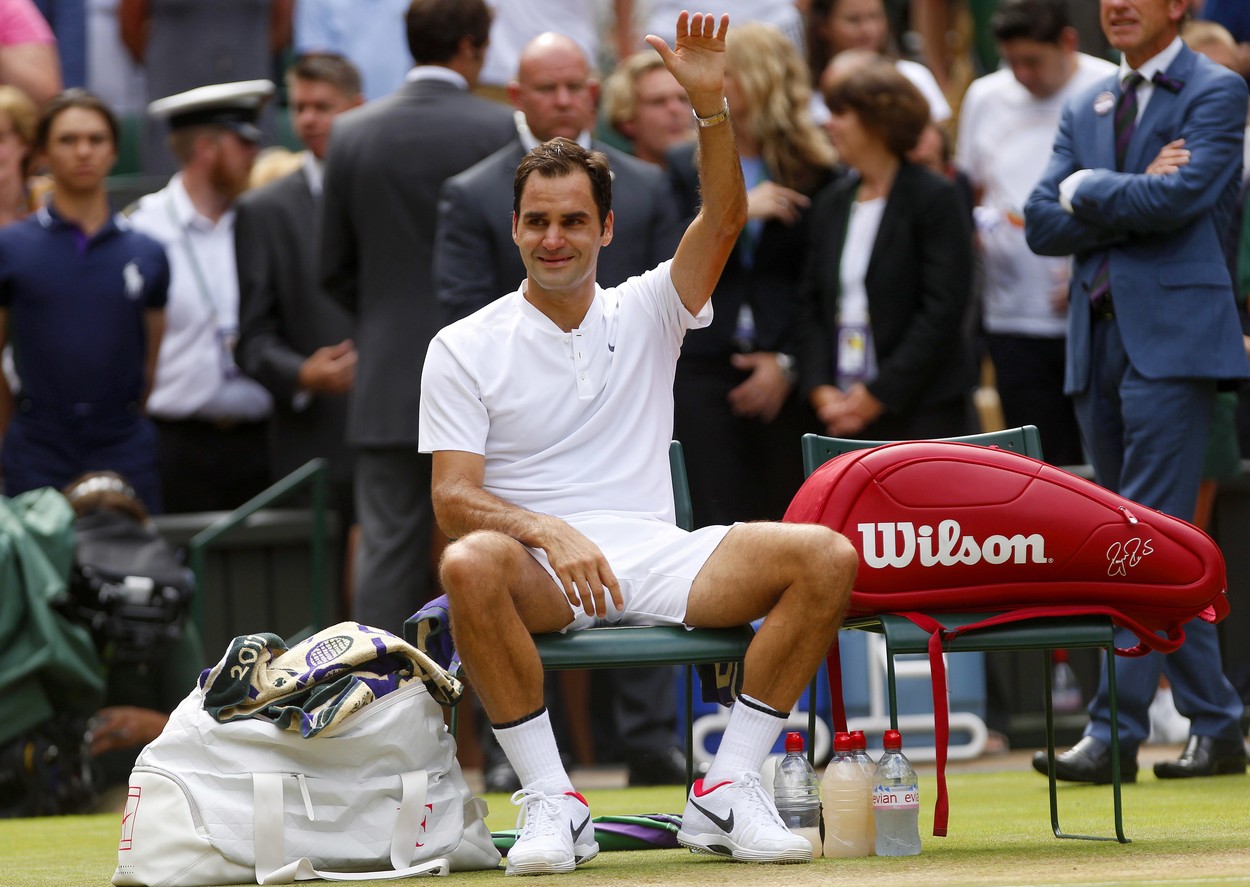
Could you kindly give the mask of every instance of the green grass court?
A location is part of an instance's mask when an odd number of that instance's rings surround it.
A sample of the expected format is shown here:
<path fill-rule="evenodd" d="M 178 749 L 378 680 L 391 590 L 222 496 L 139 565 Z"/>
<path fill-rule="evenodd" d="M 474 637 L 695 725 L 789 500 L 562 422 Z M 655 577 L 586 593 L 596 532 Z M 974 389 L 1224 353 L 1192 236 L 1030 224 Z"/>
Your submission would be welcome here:
<path fill-rule="evenodd" d="M 1015 755 L 1004 759 L 1001 772 L 950 772 L 950 835 L 945 838 L 930 837 L 935 782 L 931 776 L 922 776 L 922 856 L 903 859 L 818 860 L 807 866 L 747 866 L 676 850 L 605 853 L 573 875 L 558 876 L 558 883 L 593 885 L 843 885 L 1122 885 L 1250 885 L 1250 776 L 1213 777 L 1191 781 L 1156 781 L 1146 765 L 1137 784 L 1124 786 L 1124 826 L 1132 844 L 1055 839 L 1050 832 L 1046 782 Z M 0 821 L 0 886 L 5 887 L 101 887 L 108 884 L 116 859 L 119 815 L 104 815 Z M 1065 831 L 1113 835 L 1110 787 L 1060 784 L 1060 819 Z M 590 789 L 585 792 L 595 813 L 681 812 L 684 796 L 681 787 L 653 789 Z M 506 796 L 490 794 L 491 829 L 512 828 L 516 813 Z M 500 871 L 454 874 L 446 882 L 481 884 L 502 882 Z M 360 882 L 374 885 L 418 882 L 413 880 Z"/>

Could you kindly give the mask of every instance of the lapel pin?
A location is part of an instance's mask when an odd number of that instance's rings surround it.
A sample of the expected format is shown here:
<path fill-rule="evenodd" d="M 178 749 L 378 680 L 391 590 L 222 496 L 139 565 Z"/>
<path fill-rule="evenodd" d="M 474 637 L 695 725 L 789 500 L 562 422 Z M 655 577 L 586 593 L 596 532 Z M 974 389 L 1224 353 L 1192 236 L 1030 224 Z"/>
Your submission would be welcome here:
<path fill-rule="evenodd" d="M 1114 95 L 1109 91 L 1099 92 L 1093 102 L 1093 109 L 1096 114 L 1100 116 L 1104 116 L 1112 111 L 1115 105 L 1116 99 Z"/>

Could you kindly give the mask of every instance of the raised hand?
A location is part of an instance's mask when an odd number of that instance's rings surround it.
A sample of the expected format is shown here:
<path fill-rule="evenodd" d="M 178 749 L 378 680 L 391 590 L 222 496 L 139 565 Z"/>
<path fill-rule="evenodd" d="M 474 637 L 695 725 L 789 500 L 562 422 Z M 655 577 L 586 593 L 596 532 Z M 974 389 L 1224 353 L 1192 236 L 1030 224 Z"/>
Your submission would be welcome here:
<path fill-rule="evenodd" d="M 691 14 L 684 11 L 678 16 L 674 47 L 670 48 L 663 39 L 654 35 L 647 35 L 645 39 L 661 56 L 666 66 L 686 91 L 698 116 L 711 116 L 721 110 L 725 65 L 725 38 L 730 20 L 727 14 L 722 15 L 718 24 L 714 15 L 701 13 Z"/>

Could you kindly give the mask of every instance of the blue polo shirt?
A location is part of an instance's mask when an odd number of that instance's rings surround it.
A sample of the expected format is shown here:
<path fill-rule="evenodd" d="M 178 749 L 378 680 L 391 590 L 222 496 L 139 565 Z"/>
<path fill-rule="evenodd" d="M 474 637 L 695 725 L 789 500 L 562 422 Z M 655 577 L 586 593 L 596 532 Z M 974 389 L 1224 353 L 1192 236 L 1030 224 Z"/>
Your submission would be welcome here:
<path fill-rule="evenodd" d="M 125 218 L 116 214 L 90 238 L 46 205 L 27 218 L 0 229 L 0 306 L 9 309 L 9 336 L 20 381 L 20 398 L 35 416 L 46 412 L 50 418 L 65 412 L 109 414 L 141 400 L 144 387 L 145 311 L 165 306 L 170 274 L 164 247 L 156 240 L 132 229 Z"/>

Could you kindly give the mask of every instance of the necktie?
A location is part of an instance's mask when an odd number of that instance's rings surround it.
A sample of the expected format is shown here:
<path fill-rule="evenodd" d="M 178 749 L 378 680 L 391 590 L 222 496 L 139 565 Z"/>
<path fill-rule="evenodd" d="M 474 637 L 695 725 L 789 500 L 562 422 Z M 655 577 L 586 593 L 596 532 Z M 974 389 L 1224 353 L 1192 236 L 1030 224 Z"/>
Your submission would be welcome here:
<path fill-rule="evenodd" d="M 1133 70 L 1123 81 L 1122 93 L 1115 108 L 1114 121 L 1116 164 L 1117 170 L 1122 170 L 1130 141 L 1135 130 L 1138 107 L 1137 88 L 1146 79 L 1140 74 Z M 1095 276 L 1090 291 L 1090 303 L 1097 305 L 1110 291 L 1110 255 L 1108 252 Z"/>
<path fill-rule="evenodd" d="M 1121 97 L 1117 103 L 1114 120 L 1117 169 L 1122 170 L 1130 141 L 1135 129 L 1138 109 L 1137 88 L 1146 79 L 1134 70 L 1124 79 Z"/>

